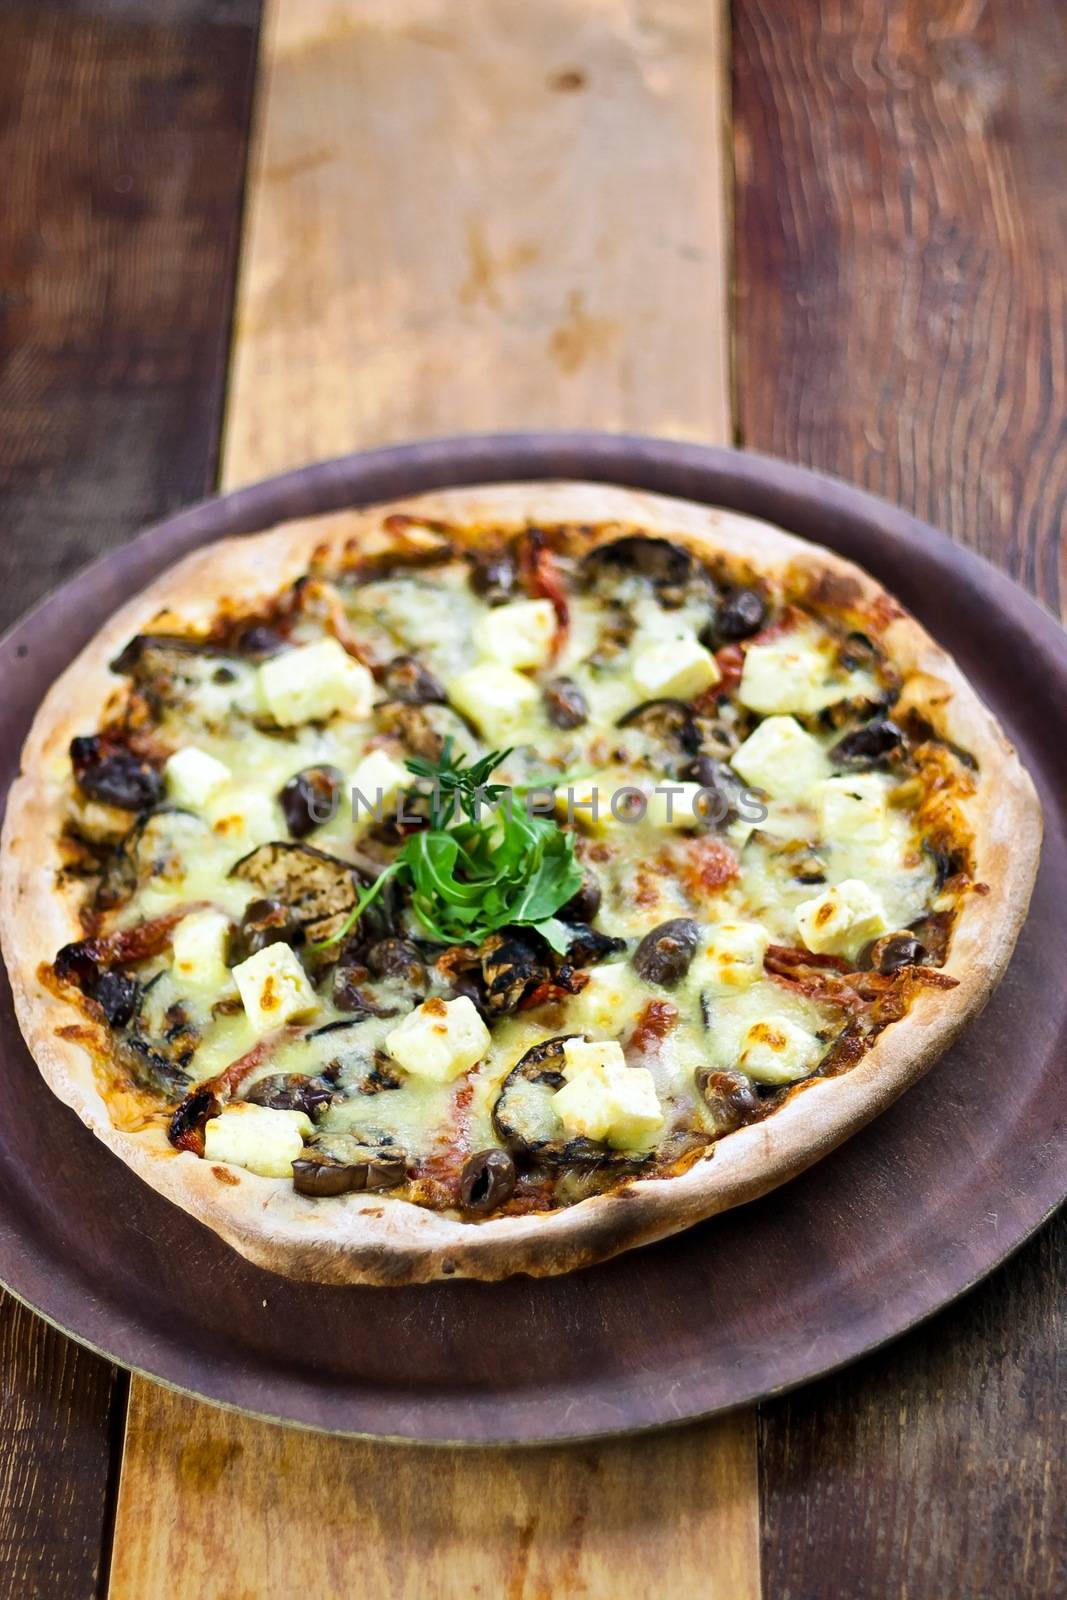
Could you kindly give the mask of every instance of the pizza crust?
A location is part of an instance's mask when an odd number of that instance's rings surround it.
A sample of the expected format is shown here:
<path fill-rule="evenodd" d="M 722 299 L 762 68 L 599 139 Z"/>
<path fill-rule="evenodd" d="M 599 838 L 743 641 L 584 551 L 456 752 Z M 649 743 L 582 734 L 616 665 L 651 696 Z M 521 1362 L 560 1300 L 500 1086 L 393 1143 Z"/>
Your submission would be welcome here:
<path fill-rule="evenodd" d="M 986 1001 L 1006 968 L 1025 917 L 1040 853 L 1042 814 L 1032 783 L 995 721 L 947 654 L 863 571 L 832 553 L 752 518 L 655 495 L 593 484 L 533 483 L 444 491 L 363 512 L 345 511 L 218 543 L 188 556 L 119 611 L 59 679 L 43 702 L 23 749 L 21 774 L 11 789 L 0 847 L 0 934 L 22 1032 L 49 1086 L 132 1170 L 258 1265 L 292 1277 L 337 1284 L 412 1284 L 449 1276 L 496 1280 L 518 1272 L 539 1276 L 569 1271 L 669 1234 L 765 1193 L 805 1169 L 878 1114 L 927 1070 Z M 289 1183 L 214 1164 L 170 1147 L 161 1116 L 139 1132 L 113 1126 L 84 1039 L 92 1027 L 80 1009 L 42 985 L 38 975 L 62 945 L 81 936 L 78 885 L 56 889 L 57 839 L 65 813 L 71 737 L 97 725 L 117 683 L 107 664 L 133 634 L 164 626 L 167 612 L 208 629 L 224 599 L 267 600 L 306 569 L 313 550 L 328 560 L 389 545 L 382 519 L 396 513 L 462 525 L 590 524 L 590 544 L 615 536 L 605 523 L 633 524 L 704 553 L 723 554 L 769 577 L 786 573 L 834 603 L 865 613 L 868 631 L 905 673 L 924 674 L 917 686 L 919 708 L 940 735 L 974 754 L 979 769 L 976 793 L 964 806 L 974 837 L 974 876 L 988 891 L 968 894 L 957 917 L 945 971 L 959 981 L 953 991 L 924 990 L 847 1073 L 802 1084 L 770 1118 L 723 1137 L 683 1175 L 628 1182 L 622 1189 L 552 1212 L 468 1223 L 382 1194 L 347 1195 L 322 1202 L 300 1196 Z"/>

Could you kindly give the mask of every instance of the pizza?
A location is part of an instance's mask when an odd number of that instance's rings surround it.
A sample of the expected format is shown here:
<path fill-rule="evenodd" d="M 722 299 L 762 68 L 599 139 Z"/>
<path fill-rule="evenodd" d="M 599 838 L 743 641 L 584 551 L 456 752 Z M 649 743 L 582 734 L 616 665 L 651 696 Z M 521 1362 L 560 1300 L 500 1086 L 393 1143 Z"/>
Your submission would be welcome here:
<path fill-rule="evenodd" d="M 934 1062 L 1002 976 L 1025 916 L 1040 849 L 1040 804 L 1014 751 L 952 660 L 873 578 L 826 550 L 733 512 L 600 485 L 532 483 L 449 491 L 375 509 L 342 511 L 198 550 L 117 613 L 50 691 L 29 734 L 3 826 L 0 930 L 22 1030 L 45 1080 L 129 1168 L 261 1266 L 314 1281 L 375 1284 L 565 1272 L 683 1228 L 780 1185 L 867 1122 Z"/>

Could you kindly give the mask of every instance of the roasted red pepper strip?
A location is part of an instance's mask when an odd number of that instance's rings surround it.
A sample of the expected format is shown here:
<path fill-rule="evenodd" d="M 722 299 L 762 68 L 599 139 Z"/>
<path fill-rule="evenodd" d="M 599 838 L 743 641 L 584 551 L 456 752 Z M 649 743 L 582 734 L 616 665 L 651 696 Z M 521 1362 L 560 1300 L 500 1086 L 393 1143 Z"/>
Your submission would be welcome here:
<path fill-rule="evenodd" d="M 563 580 L 557 568 L 554 553 L 548 545 L 544 533 L 537 529 L 530 529 L 520 546 L 519 556 L 520 572 L 527 592 L 539 598 L 548 599 L 552 604 L 558 621 L 553 644 L 553 657 L 557 656 L 565 643 L 569 622 L 569 610 Z"/>

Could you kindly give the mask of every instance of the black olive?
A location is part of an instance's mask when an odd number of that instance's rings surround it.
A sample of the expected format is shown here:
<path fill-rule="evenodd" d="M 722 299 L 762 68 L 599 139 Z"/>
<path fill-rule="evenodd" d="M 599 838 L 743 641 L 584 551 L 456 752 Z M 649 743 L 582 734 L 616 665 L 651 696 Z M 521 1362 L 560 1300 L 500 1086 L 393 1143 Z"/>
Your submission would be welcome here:
<path fill-rule="evenodd" d="M 518 583 L 518 570 L 513 556 L 506 552 L 494 552 L 481 555 L 473 564 L 470 580 L 471 588 L 492 606 L 506 603 L 513 598 Z"/>
<path fill-rule="evenodd" d="M 888 718 L 878 717 L 843 737 L 830 751 L 830 758 L 833 764 L 840 766 L 865 768 L 880 762 L 901 748 L 904 741 L 903 731 Z"/>
<path fill-rule="evenodd" d="M 882 975 L 890 976 L 904 967 L 921 964 L 928 955 L 927 949 L 918 938 L 907 932 L 896 932 L 884 936 L 877 941 L 870 950 L 870 964 Z"/>
<path fill-rule="evenodd" d="M 933 860 L 935 871 L 935 887 L 940 890 L 953 877 L 966 869 L 966 863 L 961 854 L 941 846 L 925 842 L 924 849 Z"/>
<path fill-rule="evenodd" d="M 248 1102 L 273 1109 L 301 1111 L 313 1120 L 317 1120 L 329 1107 L 333 1100 L 334 1088 L 323 1078 L 291 1073 L 268 1075 L 254 1083 L 244 1097 Z"/>
<path fill-rule="evenodd" d="M 241 922 L 232 942 L 230 958 L 231 965 L 235 965 L 271 944 L 282 942 L 299 943 L 303 937 L 302 930 L 289 908 L 277 900 L 262 898 L 251 901 L 245 909 Z"/>
<path fill-rule="evenodd" d="M 633 966 L 643 980 L 663 987 L 672 987 L 679 983 L 687 972 L 700 940 L 701 928 L 698 922 L 690 918 L 681 917 L 668 920 L 644 936 L 634 953 Z"/>
<path fill-rule="evenodd" d="M 582 884 L 569 901 L 557 911 L 557 916 L 566 922 L 588 924 L 594 919 L 600 908 L 602 900 L 602 892 L 599 882 L 593 874 L 587 871 L 583 875 Z"/>
<path fill-rule="evenodd" d="M 336 814 L 344 776 L 335 766 L 321 765 L 303 769 L 286 782 L 278 797 L 290 836 L 298 840 L 304 839 L 318 827 L 331 820 Z"/>
<path fill-rule="evenodd" d="M 111 1028 L 124 1028 L 131 1020 L 138 1009 L 141 993 L 141 987 L 137 980 L 124 973 L 113 971 L 102 971 L 91 989 L 92 998 L 100 1005 Z"/>
<path fill-rule="evenodd" d="M 334 976 L 333 1003 L 341 1011 L 383 1018 L 398 1016 L 398 1007 L 381 1006 L 362 986 L 368 976 L 366 967 L 359 965 L 353 967 L 343 964 L 338 966 Z"/>
<path fill-rule="evenodd" d="M 756 590 L 749 588 L 736 588 L 725 600 L 719 610 L 713 628 L 715 642 L 730 643 L 746 639 L 758 631 L 764 624 L 767 614 L 766 602 Z"/>
<path fill-rule="evenodd" d="M 416 945 L 409 941 L 398 937 L 389 937 L 377 941 L 368 947 L 363 954 L 363 959 L 370 972 L 378 977 L 399 977 L 420 986 L 426 982 L 426 971 L 422 956 Z"/>
<path fill-rule="evenodd" d="M 517 1176 L 514 1161 L 505 1150 L 493 1148 L 476 1153 L 469 1158 L 462 1169 L 460 1184 L 460 1195 L 463 1209 L 474 1214 L 487 1214 L 504 1205 L 514 1192 Z"/>
<path fill-rule="evenodd" d="M 127 750 L 117 750 L 99 735 L 77 737 L 71 741 L 70 754 L 77 786 L 90 799 L 106 805 L 133 812 L 145 810 L 157 804 L 163 795 L 163 777 L 151 765 Z"/>
<path fill-rule="evenodd" d="M 443 685 L 431 672 L 410 655 L 400 655 L 391 660 L 382 670 L 380 681 L 388 699 L 410 705 L 447 704 L 447 695 Z"/>
<path fill-rule="evenodd" d="M 589 716 L 589 705 L 583 692 L 569 677 L 560 677 L 550 680 L 544 687 L 543 694 L 548 720 L 555 726 L 562 729 L 573 729 L 585 723 Z"/>
<path fill-rule="evenodd" d="M 586 967 L 597 963 L 625 949 L 627 941 L 603 933 L 586 924 L 571 922 L 572 935 L 567 948 L 567 960 L 573 967 Z"/>
<path fill-rule="evenodd" d="M 741 799 L 745 791 L 744 785 L 729 766 L 709 755 L 701 754 L 682 768 L 680 775 L 683 780 L 697 783 L 715 798 L 707 800 L 705 814 L 707 822 L 716 827 L 724 827 L 738 818 Z"/>
<path fill-rule="evenodd" d="M 634 728 L 690 755 L 695 754 L 700 748 L 700 733 L 691 708 L 686 702 L 675 699 L 655 699 L 636 706 L 619 718 L 616 725 L 622 728 Z"/>
<path fill-rule="evenodd" d="M 880 659 L 878 649 L 867 636 L 859 632 L 852 632 L 847 636 L 838 653 L 838 658 L 841 665 L 847 671 L 862 669 L 872 670 L 877 667 Z"/>
<path fill-rule="evenodd" d="M 254 624 L 247 627 L 241 632 L 236 641 L 236 649 L 243 655 L 254 657 L 264 657 L 276 654 L 285 647 L 286 642 L 280 633 L 270 626 L 262 624 Z"/>
<path fill-rule="evenodd" d="M 700 1067 L 695 1074 L 697 1087 L 711 1115 L 717 1132 L 721 1135 L 731 1132 L 753 1117 L 760 1109 L 759 1097 L 751 1080 L 743 1073 L 733 1070 L 720 1070 L 708 1067 Z"/>

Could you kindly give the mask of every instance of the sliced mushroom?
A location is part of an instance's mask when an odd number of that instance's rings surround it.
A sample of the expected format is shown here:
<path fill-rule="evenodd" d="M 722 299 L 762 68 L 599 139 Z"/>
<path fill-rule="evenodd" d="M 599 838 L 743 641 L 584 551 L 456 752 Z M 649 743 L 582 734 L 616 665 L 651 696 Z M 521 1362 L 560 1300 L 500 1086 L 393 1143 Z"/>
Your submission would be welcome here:
<path fill-rule="evenodd" d="M 613 1150 L 590 1139 L 562 1137 L 564 1131 L 551 1103 L 551 1097 L 565 1082 L 562 1072 L 564 1059 L 563 1048 L 568 1035 L 545 1040 L 529 1049 L 504 1080 L 492 1114 L 494 1131 L 513 1156 L 555 1167 L 595 1162 L 603 1166 L 633 1166 L 649 1158 Z"/>
<path fill-rule="evenodd" d="M 363 886 L 359 870 L 353 865 L 308 845 L 299 843 L 273 842 L 258 847 L 240 860 L 231 871 L 232 876 L 252 884 L 265 896 L 284 906 L 309 941 L 316 942 L 332 938 L 339 932 L 355 904 Z"/>

